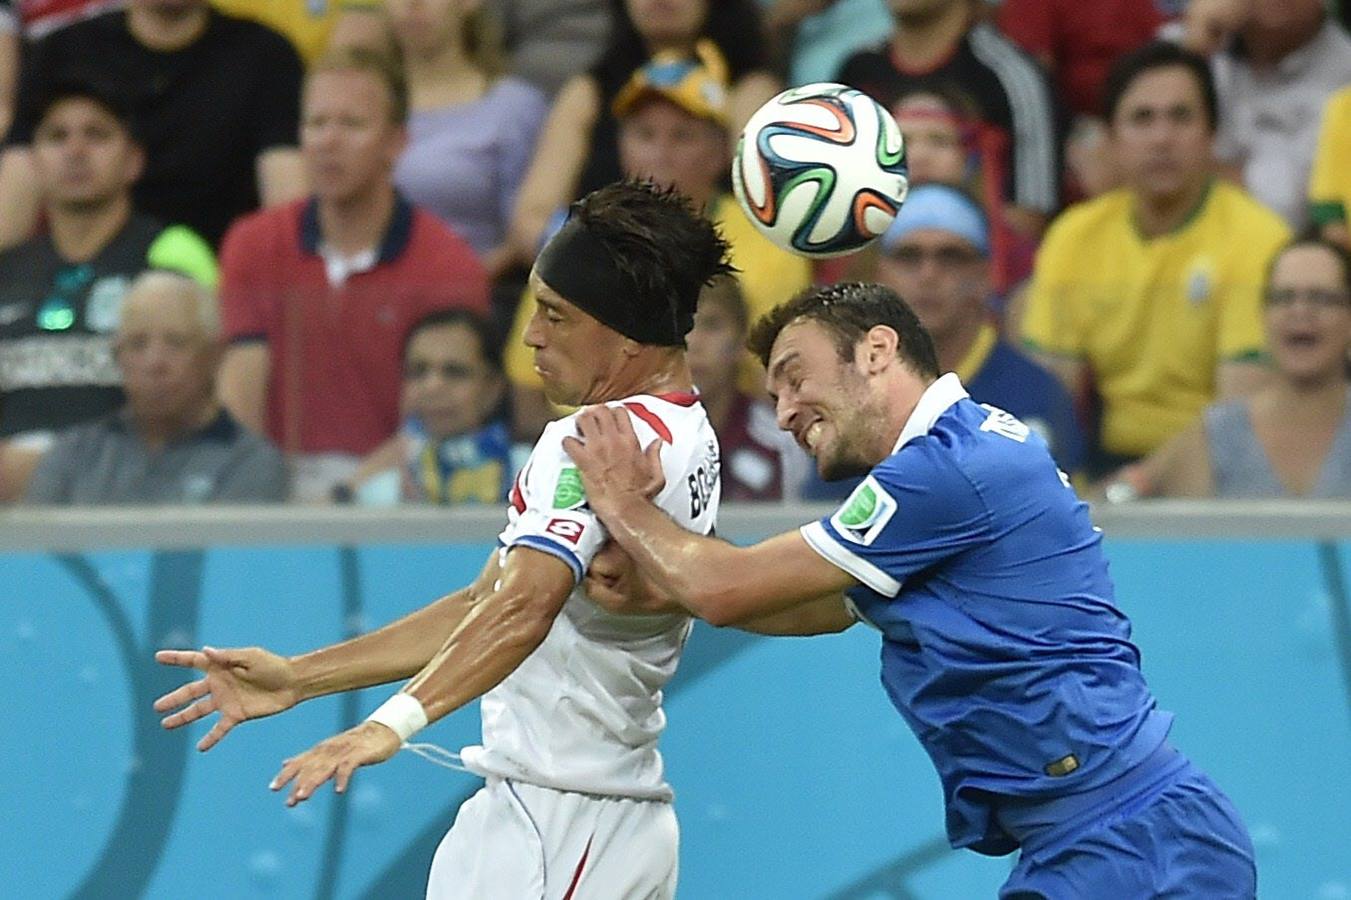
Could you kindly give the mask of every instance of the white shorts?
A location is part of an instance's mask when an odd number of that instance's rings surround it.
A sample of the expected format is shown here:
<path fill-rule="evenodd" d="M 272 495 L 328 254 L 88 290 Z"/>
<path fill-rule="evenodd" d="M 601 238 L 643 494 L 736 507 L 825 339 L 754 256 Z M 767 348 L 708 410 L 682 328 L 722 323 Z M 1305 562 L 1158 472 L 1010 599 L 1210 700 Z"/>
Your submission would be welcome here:
<path fill-rule="evenodd" d="M 432 862 L 427 891 L 428 900 L 642 900 L 667 900 L 676 894 L 679 834 L 675 813 L 669 803 L 563 792 L 514 781 L 493 778 L 461 807 L 451 829 L 439 845 Z"/>

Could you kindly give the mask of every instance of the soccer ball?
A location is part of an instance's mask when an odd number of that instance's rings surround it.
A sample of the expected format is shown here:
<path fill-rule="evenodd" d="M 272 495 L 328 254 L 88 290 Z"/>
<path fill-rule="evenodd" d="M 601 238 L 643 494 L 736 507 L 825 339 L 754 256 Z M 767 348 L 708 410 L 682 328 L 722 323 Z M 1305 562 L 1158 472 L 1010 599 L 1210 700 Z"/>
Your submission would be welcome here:
<path fill-rule="evenodd" d="M 902 135 L 893 118 L 882 106 L 858 90 L 837 84 L 819 83 L 787 90 L 768 101 L 751 117 L 737 144 L 731 176 L 736 197 L 752 223 L 777 246 L 816 259 L 852 253 L 885 231 L 898 212 L 908 190 L 908 172 Z"/>

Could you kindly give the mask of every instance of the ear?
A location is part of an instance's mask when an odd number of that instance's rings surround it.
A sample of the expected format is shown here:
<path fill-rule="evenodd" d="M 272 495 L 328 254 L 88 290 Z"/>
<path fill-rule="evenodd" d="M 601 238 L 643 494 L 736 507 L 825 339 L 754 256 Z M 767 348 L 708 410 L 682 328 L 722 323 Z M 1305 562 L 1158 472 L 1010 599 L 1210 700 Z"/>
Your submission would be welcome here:
<path fill-rule="evenodd" d="M 885 325 L 875 325 L 867 332 L 862 343 L 865 370 L 868 375 L 873 375 L 884 371 L 896 363 L 898 357 L 899 337 L 894 329 Z"/>
<path fill-rule="evenodd" d="M 135 185 L 141 178 L 144 172 L 146 157 L 146 153 L 140 144 L 133 143 L 129 152 L 127 162 L 127 177 L 129 185 Z"/>
<path fill-rule="evenodd" d="M 624 338 L 621 344 L 621 352 L 626 356 L 631 358 L 637 356 L 641 351 L 644 345 L 630 338 Z"/>

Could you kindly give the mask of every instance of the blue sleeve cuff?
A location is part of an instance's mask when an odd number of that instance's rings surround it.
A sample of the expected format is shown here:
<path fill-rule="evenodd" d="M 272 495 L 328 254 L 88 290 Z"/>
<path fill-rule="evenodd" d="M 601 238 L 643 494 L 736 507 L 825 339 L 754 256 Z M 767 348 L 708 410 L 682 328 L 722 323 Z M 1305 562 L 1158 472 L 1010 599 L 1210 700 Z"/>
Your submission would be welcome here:
<path fill-rule="evenodd" d="M 552 541 L 537 535 L 528 534 L 514 539 L 510 546 L 526 546 L 554 556 L 564 562 L 572 569 L 575 583 L 580 583 L 584 576 L 585 568 L 577 555 L 570 550 Z"/>

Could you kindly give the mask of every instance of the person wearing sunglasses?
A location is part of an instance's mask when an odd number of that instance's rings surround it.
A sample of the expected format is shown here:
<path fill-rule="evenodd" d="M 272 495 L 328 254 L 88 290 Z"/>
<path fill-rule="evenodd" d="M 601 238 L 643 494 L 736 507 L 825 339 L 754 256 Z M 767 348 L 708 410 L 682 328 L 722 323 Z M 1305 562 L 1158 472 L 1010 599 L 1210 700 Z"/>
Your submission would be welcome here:
<path fill-rule="evenodd" d="M 1016 349 L 998 334 L 987 304 L 991 295 L 990 227 L 982 210 L 968 195 L 954 187 L 933 183 L 913 188 L 896 219 L 882 238 L 876 278 L 908 301 L 934 342 L 941 370 L 956 372 L 975 401 L 1005 409 L 1039 432 L 1048 443 L 1058 464 L 1067 472 L 1076 473 L 1082 462 L 1083 442 L 1070 397 L 1055 377 Z"/>
<path fill-rule="evenodd" d="M 1348 360 L 1351 353 L 1351 255 L 1340 246 L 1321 239 L 1302 238 L 1286 246 L 1273 261 L 1265 292 L 1264 317 L 1271 377 L 1265 386 L 1249 398 L 1213 404 L 1186 430 L 1141 463 L 1121 471 L 1106 489 L 1108 500 L 1124 500 L 1139 496 L 1261 498 L 1294 497 L 1351 499 L 1351 409 L 1348 405 Z"/>

